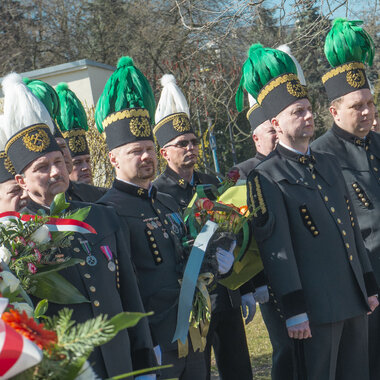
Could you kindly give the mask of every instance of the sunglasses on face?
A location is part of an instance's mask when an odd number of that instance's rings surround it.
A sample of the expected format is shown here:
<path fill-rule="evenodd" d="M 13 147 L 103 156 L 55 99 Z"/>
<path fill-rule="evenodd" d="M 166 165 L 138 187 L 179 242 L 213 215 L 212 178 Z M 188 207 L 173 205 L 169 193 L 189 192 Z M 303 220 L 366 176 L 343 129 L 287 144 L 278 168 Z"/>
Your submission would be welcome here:
<path fill-rule="evenodd" d="M 199 146 L 200 142 L 201 141 L 197 138 L 189 140 L 181 140 L 174 144 L 166 145 L 165 148 L 172 146 L 179 148 L 187 148 L 190 143 L 194 146 Z"/>

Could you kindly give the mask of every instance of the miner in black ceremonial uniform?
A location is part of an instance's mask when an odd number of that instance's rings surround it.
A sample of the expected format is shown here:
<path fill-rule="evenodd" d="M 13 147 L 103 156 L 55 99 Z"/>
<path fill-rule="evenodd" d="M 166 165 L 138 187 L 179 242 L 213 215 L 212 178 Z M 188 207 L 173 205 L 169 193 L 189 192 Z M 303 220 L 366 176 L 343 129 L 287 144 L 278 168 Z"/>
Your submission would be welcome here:
<path fill-rule="evenodd" d="M 153 182 L 153 186 L 161 192 L 171 195 L 179 204 L 183 210 L 187 207 L 196 191 L 196 186 L 202 184 L 218 185 L 219 181 L 216 177 L 193 170 L 198 158 L 200 142 L 191 126 L 189 118 L 189 108 L 186 100 L 182 92 L 176 84 L 174 76 L 167 74 L 162 77 L 161 82 L 163 86 L 160 100 L 157 107 L 155 117 L 156 125 L 153 131 L 161 148 L 160 153 L 167 163 L 165 171 Z M 250 322 L 254 316 L 256 305 L 251 291 L 241 299 L 239 291 L 232 291 L 217 283 L 216 289 L 211 293 L 212 313 L 206 348 L 207 379 L 210 379 L 211 356 L 211 347 L 213 347 L 220 377 L 225 380 L 238 378 L 252 380 L 252 372 L 246 340 L 244 325 L 242 319 L 240 307 L 242 302 L 244 308 L 248 307 L 249 311 L 246 321 Z"/>
<path fill-rule="evenodd" d="M 330 111 L 334 120 L 332 128 L 312 144 L 313 150 L 334 154 L 337 159 L 343 173 L 352 201 L 353 207 L 357 215 L 360 229 L 373 267 L 377 282 L 380 283 L 380 158 L 380 135 L 375 132 L 371 131 L 374 119 L 375 109 L 373 98 L 366 75 L 364 63 L 366 59 L 371 63 L 371 58 L 374 54 L 374 47 L 371 37 L 362 29 L 356 26 L 357 21 L 353 22 L 340 19 L 336 21 L 326 40 L 325 50 L 326 56 L 333 68 L 322 77 L 330 103 Z M 380 377 L 380 314 L 378 308 L 369 317 L 369 342 L 370 378 L 374 380 Z M 348 40 L 346 44 L 339 47 L 333 42 L 337 39 Z M 351 55 L 347 50 L 351 47 L 355 47 L 352 51 L 357 54 Z M 336 62 L 336 57 L 345 57 L 343 61 Z M 355 49 L 360 41 L 362 42 L 362 49 Z"/>
<path fill-rule="evenodd" d="M 234 166 L 231 170 L 238 169 L 240 175 L 239 179 L 246 179 L 255 166 L 266 158 L 266 156 L 273 151 L 277 143 L 277 137 L 276 132 L 270 121 L 267 118 L 263 110 L 250 94 L 248 95 L 250 103 L 250 107 L 247 113 L 247 118 L 250 124 L 252 133 L 252 139 L 255 145 L 256 152 L 255 156 L 244 161 Z"/>
<path fill-rule="evenodd" d="M 241 294 L 253 292 L 254 299 L 259 303 L 262 316 L 265 324 L 268 331 L 272 347 L 272 361 L 271 376 L 272 380 L 293 380 L 295 376 L 294 369 L 294 363 L 295 357 L 293 341 L 289 337 L 284 321 L 283 311 L 279 311 L 277 301 L 273 298 L 273 293 L 268 291 L 268 281 L 263 269 L 249 281 L 240 287 Z M 261 107 L 249 93 L 248 95 L 250 107 L 247 113 L 247 118 L 250 124 L 252 132 L 252 138 L 255 144 L 256 152 L 255 156 L 235 166 L 230 170 L 238 169 L 240 174 L 240 179 L 245 180 L 251 171 L 271 153 L 275 149 L 277 142 L 277 133 Z"/>
<path fill-rule="evenodd" d="M 60 251 L 57 256 L 83 258 L 81 264 L 64 269 L 60 273 L 77 288 L 88 301 L 75 304 L 49 304 L 49 315 L 56 314 L 61 308 L 66 306 L 73 309 L 73 318 L 78 322 L 84 322 L 101 314 L 111 317 L 123 311 L 144 312 L 130 255 L 129 241 L 124 229 L 120 230 L 120 221 L 113 209 L 97 205 L 91 205 L 91 210 L 85 221 L 98 232 L 92 235 L 75 233 L 71 238 L 73 245 Z M 29 89 L 24 85 L 20 76 L 13 73 L 3 79 L 5 122 L 5 133 L 8 139 L 5 150 L 14 167 L 16 174 L 15 179 L 20 186 L 27 191 L 29 199 L 25 212 L 37 212 L 40 208 L 48 212 L 55 195 L 66 191 L 69 183 L 68 175 L 62 153 L 53 136 L 53 123 L 46 108 L 31 94 Z M 156 364 L 147 318 L 143 318 L 135 327 L 119 332 L 117 336 L 105 345 L 95 349 L 89 358 L 97 375 L 106 378 L 135 370 L 152 367 Z M 71 210 L 82 208 L 89 204 L 73 202 L 69 204 Z"/>
<path fill-rule="evenodd" d="M 90 154 L 87 141 L 84 128 L 75 128 L 74 126 L 80 123 L 87 127 L 87 119 L 83 115 L 84 109 L 76 95 L 64 87 L 60 89 L 60 97 L 53 87 L 47 83 L 37 79 L 22 78 L 24 82 L 31 91 L 46 107 L 54 124 L 54 136 L 58 145 L 62 152 L 69 175 L 73 172 L 73 161 L 72 156 L 73 150 L 81 152 L 86 155 Z M 84 182 L 72 181 L 70 180 L 69 187 L 66 192 L 67 199 L 93 203 L 97 201 L 107 190 Z M 66 131 L 66 140 L 62 134 L 61 129 Z M 74 131 L 68 131 L 65 129 L 74 129 Z M 68 136 L 73 133 L 73 136 Z"/>
<path fill-rule="evenodd" d="M 92 185 L 92 172 L 90 158 L 90 153 L 86 137 L 86 132 L 88 129 L 87 116 L 82 104 L 74 92 L 70 90 L 67 83 L 62 82 L 57 85 L 56 90 L 60 103 L 60 110 L 58 123 L 60 127 L 62 134 L 65 139 L 71 155 L 73 168 L 70 174 L 70 180 L 89 184 Z"/>
<path fill-rule="evenodd" d="M 248 205 L 254 209 L 261 207 L 253 216 L 254 231 L 269 283 L 277 300 L 284 312 L 289 336 L 295 340 L 297 349 L 303 353 L 298 356 L 298 377 L 310 379 L 368 379 L 367 313 L 377 308 L 377 285 L 360 232 L 350 196 L 339 167 L 331 155 L 314 153 L 309 147 L 309 141 L 314 132 L 314 122 L 306 88 L 301 85 L 296 75 L 296 68 L 290 57 L 285 53 L 256 44 L 251 47 L 248 53 L 249 59 L 244 63 L 240 92 L 245 88 L 255 97 L 276 129 L 279 140 L 276 150 L 253 170 L 247 179 Z M 261 79 L 253 82 L 253 77 Z"/>
<path fill-rule="evenodd" d="M 181 280 L 187 257 L 182 245 L 182 238 L 187 234 L 180 213 L 180 207 L 170 195 L 159 192 L 151 183 L 157 169 L 157 160 L 151 125 L 151 121 L 154 117 L 154 97 L 150 86 L 143 74 L 135 67 L 130 57 L 122 57 L 119 61 L 117 70 L 110 78 L 99 100 L 95 113 L 98 129 L 105 131 L 110 160 L 116 171 L 116 179 L 111 189 L 98 202 L 113 206 L 122 220 L 131 238 L 132 259 L 136 268 L 140 290 L 145 308 L 155 313 L 149 320 L 155 349 L 162 354 L 162 364 L 173 364 L 173 367 L 162 371 L 163 378 L 198 379 L 205 379 L 205 364 L 203 352 L 194 352 L 192 345 L 188 343 L 187 356 L 181 356 L 177 340 L 173 342 L 176 325 Z M 227 266 L 220 265 L 217 252 L 220 273 L 227 272 L 233 264 L 233 253 L 225 251 L 222 256 L 230 262 Z"/>

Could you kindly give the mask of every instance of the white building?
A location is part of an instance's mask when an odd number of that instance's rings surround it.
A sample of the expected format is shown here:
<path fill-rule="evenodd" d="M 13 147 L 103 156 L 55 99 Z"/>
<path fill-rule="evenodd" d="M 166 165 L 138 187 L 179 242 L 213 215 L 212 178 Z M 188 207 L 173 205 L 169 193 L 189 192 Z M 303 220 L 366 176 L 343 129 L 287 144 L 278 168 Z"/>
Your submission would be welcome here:
<path fill-rule="evenodd" d="M 23 77 L 26 77 L 30 79 L 38 79 L 48 83 L 54 87 L 61 82 L 66 82 L 71 90 L 78 96 L 85 108 L 90 108 L 95 106 L 101 94 L 108 79 L 115 70 L 116 68 L 106 64 L 100 63 L 86 59 L 76 61 L 62 64 L 45 68 L 22 73 L 19 74 Z M 0 89 L 0 98 L 4 97 Z M 2 78 L 0 78 L 1 83 Z"/>

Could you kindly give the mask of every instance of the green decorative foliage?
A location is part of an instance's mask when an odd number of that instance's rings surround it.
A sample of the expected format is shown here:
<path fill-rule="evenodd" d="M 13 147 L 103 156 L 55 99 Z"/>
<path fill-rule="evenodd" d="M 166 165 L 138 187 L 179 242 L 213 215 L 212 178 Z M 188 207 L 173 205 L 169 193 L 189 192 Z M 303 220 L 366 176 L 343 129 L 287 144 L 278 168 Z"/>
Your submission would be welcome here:
<path fill-rule="evenodd" d="M 87 117 L 86 113 L 82 104 L 74 92 L 69 89 L 67 83 L 62 82 L 57 85 L 56 90 L 59 97 L 60 103 L 60 114 L 59 119 L 61 123 L 61 131 L 69 131 L 75 129 L 82 129 L 86 131 L 88 130 Z"/>
<path fill-rule="evenodd" d="M 58 95 L 53 87 L 47 83 L 40 80 L 35 79 L 23 78 L 24 82 L 34 95 L 44 104 L 50 115 L 53 120 L 56 120 L 59 115 L 60 111 L 60 103 Z"/>
<path fill-rule="evenodd" d="M 292 59 L 285 53 L 276 49 L 265 48 L 260 44 L 253 44 L 248 51 L 248 57 L 242 68 L 242 75 L 235 99 L 237 110 L 240 112 L 244 107 L 244 89 L 256 99 L 260 91 L 269 81 L 278 76 L 287 73 L 292 73 L 297 74 L 297 69 Z"/>
<path fill-rule="evenodd" d="M 117 69 L 108 80 L 96 106 L 95 115 L 96 126 L 101 134 L 103 130 L 102 122 L 108 115 L 126 108 L 146 108 L 149 112 L 152 124 L 154 124 L 155 103 L 153 91 L 148 81 L 140 70 L 135 67 L 131 57 L 126 56 L 119 59 Z"/>
<path fill-rule="evenodd" d="M 32 282 L 30 293 L 36 297 L 43 299 L 47 299 L 51 302 L 64 305 L 71 304 L 76 304 L 86 302 L 90 302 L 75 287 L 62 276 L 55 272 L 48 272 L 41 276 L 34 276 Z"/>
<path fill-rule="evenodd" d="M 343 18 L 337 18 L 334 22 L 332 27 L 326 38 L 324 49 L 326 57 L 331 66 L 334 67 L 341 65 L 348 62 L 358 62 L 367 63 L 370 67 L 373 61 L 375 50 L 375 45 L 370 35 L 360 26 L 363 22 L 359 20 L 353 21 L 349 21 Z"/>

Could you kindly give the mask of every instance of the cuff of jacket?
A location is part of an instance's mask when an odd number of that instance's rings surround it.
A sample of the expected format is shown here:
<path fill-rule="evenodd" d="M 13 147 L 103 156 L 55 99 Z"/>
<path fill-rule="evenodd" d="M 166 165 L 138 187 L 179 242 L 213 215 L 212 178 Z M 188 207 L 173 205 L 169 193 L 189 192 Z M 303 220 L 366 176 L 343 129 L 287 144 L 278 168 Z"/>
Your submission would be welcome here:
<path fill-rule="evenodd" d="M 373 272 L 366 272 L 368 273 L 364 273 L 364 280 L 367 293 L 368 296 L 372 296 L 375 295 L 379 293 L 379 287 L 377 283 L 376 279 Z"/>
<path fill-rule="evenodd" d="M 251 279 L 239 287 L 240 294 L 243 295 L 250 293 L 255 291 L 255 287 L 253 283 L 252 279 Z"/>
<path fill-rule="evenodd" d="M 308 317 L 306 313 L 302 313 L 302 314 L 297 315 L 286 320 L 286 327 L 288 328 L 304 322 L 308 321 Z"/>
<path fill-rule="evenodd" d="M 297 315 L 301 314 L 306 313 L 307 308 L 306 307 L 303 290 L 301 289 L 290 293 L 283 295 L 281 299 L 283 306 L 286 320 Z"/>
<path fill-rule="evenodd" d="M 155 367 L 158 365 L 157 362 L 153 349 L 154 348 L 142 348 L 144 349 L 139 349 L 131 352 L 133 369 L 135 371 L 137 370 Z"/>

